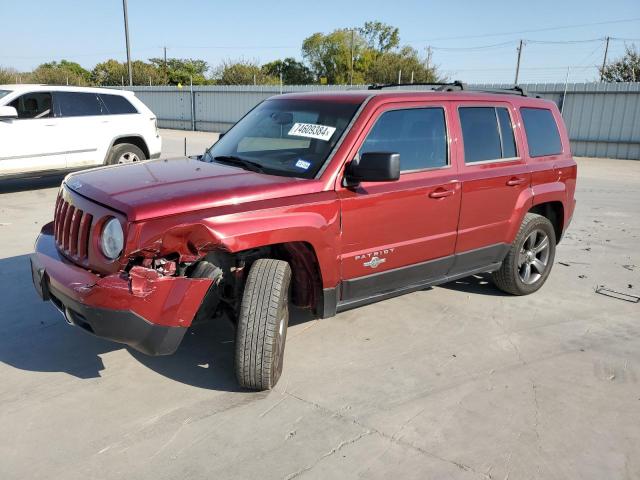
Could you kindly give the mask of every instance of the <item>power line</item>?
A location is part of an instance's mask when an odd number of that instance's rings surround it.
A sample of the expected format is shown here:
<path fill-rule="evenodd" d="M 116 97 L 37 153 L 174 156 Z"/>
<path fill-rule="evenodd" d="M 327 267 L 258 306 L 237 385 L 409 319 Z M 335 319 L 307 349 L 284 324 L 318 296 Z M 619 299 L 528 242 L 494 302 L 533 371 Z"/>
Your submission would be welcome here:
<path fill-rule="evenodd" d="M 447 40 L 467 39 L 474 38 L 484 38 L 511 35 L 519 35 L 527 33 L 532 33 L 548 31 L 552 31 L 593 26 L 623 23 L 637 22 L 640 21 L 640 17 L 635 17 L 637 18 L 614 20 L 581 24 L 564 25 L 553 27 L 549 27 L 517 31 L 484 34 L 443 37 L 411 41 L 408 43 L 414 43 L 434 41 Z"/>

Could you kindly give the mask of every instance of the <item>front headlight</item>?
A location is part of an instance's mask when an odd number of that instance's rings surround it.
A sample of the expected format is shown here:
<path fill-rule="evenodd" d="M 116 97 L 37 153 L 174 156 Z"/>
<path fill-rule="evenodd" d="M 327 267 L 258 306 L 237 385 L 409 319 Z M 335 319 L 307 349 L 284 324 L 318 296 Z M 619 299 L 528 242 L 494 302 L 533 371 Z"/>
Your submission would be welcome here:
<path fill-rule="evenodd" d="M 124 235 L 122 227 L 119 221 L 115 218 L 111 218 L 103 225 L 100 242 L 102 252 L 109 260 L 115 260 L 119 256 L 123 249 L 124 245 Z"/>

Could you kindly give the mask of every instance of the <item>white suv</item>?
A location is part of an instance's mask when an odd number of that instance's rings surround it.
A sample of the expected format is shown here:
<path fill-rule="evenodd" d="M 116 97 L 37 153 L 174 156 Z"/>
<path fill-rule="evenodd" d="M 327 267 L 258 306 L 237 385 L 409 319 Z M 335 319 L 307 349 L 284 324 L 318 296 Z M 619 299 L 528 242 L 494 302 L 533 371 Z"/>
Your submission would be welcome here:
<path fill-rule="evenodd" d="M 156 117 L 132 92 L 112 89 L 32 85 L 0 85 L 0 178 L 13 177 L 46 172 L 85 168 L 96 165 L 124 163 L 160 157 L 161 140 L 157 126 Z"/>

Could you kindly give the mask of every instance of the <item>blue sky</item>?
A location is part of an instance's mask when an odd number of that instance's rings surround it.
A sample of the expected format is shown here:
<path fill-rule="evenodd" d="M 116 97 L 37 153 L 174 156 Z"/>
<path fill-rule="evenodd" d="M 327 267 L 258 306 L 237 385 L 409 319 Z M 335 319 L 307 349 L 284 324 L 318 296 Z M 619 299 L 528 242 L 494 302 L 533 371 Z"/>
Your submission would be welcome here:
<path fill-rule="evenodd" d="M 162 46 L 168 46 L 168 56 L 202 58 L 214 66 L 224 59 L 242 58 L 264 62 L 286 56 L 301 57 L 300 47 L 304 38 L 315 32 L 328 32 L 336 28 L 359 26 L 368 20 L 378 20 L 399 27 L 402 43 L 412 45 L 424 55 L 427 45 L 434 47 L 433 60 L 449 78 L 473 82 L 513 82 L 518 38 L 539 41 L 567 41 L 597 39 L 606 36 L 640 39 L 640 0 L 541 0 L 519 4 L 512 1 L 380 1 L 376 0 L 310 1 L 243 1 L 229 2 L 184 0 L 167 1 L 129 0 L 129 22 L 133 59 L 145 59 L 162 56 Z M 126 59 L 121 0 L 71 0 L 37 1 L 3 2 L 0 35 L 0 65 L 28 71 L 43 62 L 65 58 L 89 67 L 106 58 Z M 570 81 L 588 81 L 596 79 L 595 65 L 601 63 L 604 48 L 603 41 L 549 44 L 528 42 L 523 49 L 521 82 L 564 82 L 567 66 L 571 66 Z M 598 23 L 619 20 L 623 22 L 524 33 L 520 31 Z M 624 41 L 611 41 L 610 57 L 619 56 L 624 50 Z"/>

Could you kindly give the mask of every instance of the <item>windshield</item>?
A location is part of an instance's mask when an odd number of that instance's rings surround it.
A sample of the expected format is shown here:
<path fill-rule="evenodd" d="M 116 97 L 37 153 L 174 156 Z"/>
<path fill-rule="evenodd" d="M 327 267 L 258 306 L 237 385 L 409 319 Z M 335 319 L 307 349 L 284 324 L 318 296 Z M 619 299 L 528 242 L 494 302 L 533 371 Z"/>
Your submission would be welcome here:
<path fill-rule="evenodd" d="M 1 98 L 7 95 L 8 94 L 12 92 L 9 90 L 0 90 L 0 98 Z"/>
<path fill-rule="evenodd" d="M 352 103 L 335 102 L 322 100 L 273 99 L 265 101 L 245 116 L 215 144 L 207 151 L 202 160 L 228 163 L 269 174 L 307 178 L 313 178 L 327 159 L 360 105 Z"/>

